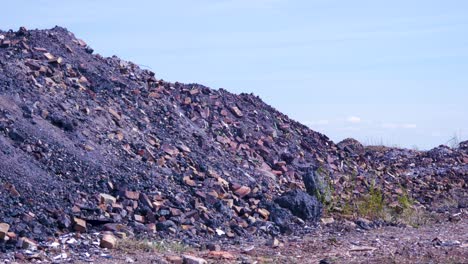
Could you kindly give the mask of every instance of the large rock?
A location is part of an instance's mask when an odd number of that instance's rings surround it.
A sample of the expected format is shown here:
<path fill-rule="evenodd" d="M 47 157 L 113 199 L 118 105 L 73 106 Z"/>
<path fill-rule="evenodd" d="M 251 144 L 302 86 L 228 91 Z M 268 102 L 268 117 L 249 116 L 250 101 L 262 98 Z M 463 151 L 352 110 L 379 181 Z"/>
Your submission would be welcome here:
<path fill-rule="evenodd" d="M 269 230 L 271 235 L 275 236 L 279 234 L 280 232 L 283 233 L 289 233 L 292 231 L 291 226 L 294 222 L 294 218 L 291 212 L 287 209 L 283 208 L 277 204 L 272 202 L 263 202 L 265 203 L 261 205 L 266 207 L 270 213 L 269 218 L 270 221 L 274 223 L 279 229 L 274 228 L 271 230 Z"/>
<path fill-rule="evenodd" d="M 322 206 L 315 196 L 312 196 L 298 189 L 287 192 L 280 197 L 274 200 L 276 203 L 282 207 L 288 209 L 294 215 L 304 220 L 314 221 L 314 222 L 319 220 L 321 216 L 322 210 Z"/>
<path fill-rule="evenodd" d="M 319 169 L 309 169 L 303 176 L 303 181 L 308 194 L 316 197 L 320 202 L 325 203 L 330 203 L 332 199 L 332 194 L 331 190 L 330 185 L 327 181 L 327 177 L 326 173 Z"/>

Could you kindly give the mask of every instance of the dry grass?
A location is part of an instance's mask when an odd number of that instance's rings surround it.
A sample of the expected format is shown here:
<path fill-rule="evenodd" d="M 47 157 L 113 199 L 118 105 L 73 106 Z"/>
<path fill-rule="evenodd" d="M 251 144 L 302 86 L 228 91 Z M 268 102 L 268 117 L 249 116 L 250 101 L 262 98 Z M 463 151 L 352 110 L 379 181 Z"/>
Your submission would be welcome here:
<path fill-rule="evenodd" d="M 395 223 L 408 225 L 414 227 L 418 227 L 430 223 L 434 218 L 430 213 L 421 206 L 417 206 L 411 198 L 405 193 L 398 197 L 398 206 L 391 206 L 380 189 L 371 186 L 369 193 L 360 197 L 353 202 L 342 206 L 342 213 L 345 215 L 350 215 L 358 217 L 361 217 L 372 220 L 383 220 L 390 223 Z M 453 202 L 449 201 L 444 202 L 453 206 Z"/>
<path fill-rule="evenodd" d="M 153 241 L 145 239 L 144 240 L 132 239 L 123 239 L 118 242 L 117 249 L 127 253 L 134 252 L 139 252 L 144 251 L 142 252 L 164 253 L 168 253 L 181 254 L 190 250 L 190 247 L 180 242 L 172 241 L 164 241 L 166 240 L 158 241 Z"/>

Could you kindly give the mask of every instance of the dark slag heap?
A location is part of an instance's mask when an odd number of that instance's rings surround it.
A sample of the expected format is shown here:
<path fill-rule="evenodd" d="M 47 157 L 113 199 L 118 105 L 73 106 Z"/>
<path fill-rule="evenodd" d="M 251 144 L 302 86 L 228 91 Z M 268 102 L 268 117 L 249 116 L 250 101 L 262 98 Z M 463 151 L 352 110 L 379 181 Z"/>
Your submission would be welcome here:
<path fill-rule="evenodd" d="M 251 94 L 235 95 L 222 89 L 216 90 L 197 84 L 171 83 L 158 79 L 154 73 L 115 57 L 107 58 L 93 54 L 93 49 L 64 28 L 57 27 L 49 30 L 0 31 L 0 223 L 0 237 L 10 249 L 16 247 L 20 239 L 25 246 L 70 232 L 111 231 L 119 235 L 135 235 L 182 239 L 190 243 L 213 238 L 228 240 L 258 236 L 275 236 L 280 233 L 304 233 L 319 220 L 325 207 L 330 212 L 342 212 L 344 205 L 378 187 L 390 203 L 398 200 L 402 193 L 408 193 L 416 202 L 429 208 L 442 198 L 451 197 L 466 206 L 466 181 L 468 173 L 468 143 L 464 142 L 457 148 L 440 147 L 427 152 L 383 147 L 366 147 L 351 139 L 335 144 L 326 137 L 287 117 Z"/>

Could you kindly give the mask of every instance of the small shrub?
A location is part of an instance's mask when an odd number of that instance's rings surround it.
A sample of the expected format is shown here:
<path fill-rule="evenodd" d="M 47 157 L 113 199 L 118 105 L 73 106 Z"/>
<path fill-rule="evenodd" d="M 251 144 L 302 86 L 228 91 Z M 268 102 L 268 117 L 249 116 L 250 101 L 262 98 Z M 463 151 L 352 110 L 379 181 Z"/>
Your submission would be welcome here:
<path fill-rule="evenodd" d="M 402 195 L 398 198 L 399 205 L 404 209 L 407 209 L 411 207 L 413 205 L 413 201 L 409 198 L 407 194 L 406 193 Z"/>
<path fill-rule="evenodd" d="M 357 202 L 357 209 L 359 215 L 367 218 L 374 219 L 383 218 L 385 206 L 384 202 L 384 198 L 382 192 L 378 189 L 373 186 L 372 185 L 368 195 L 362 197 L 360 201 Z"/>

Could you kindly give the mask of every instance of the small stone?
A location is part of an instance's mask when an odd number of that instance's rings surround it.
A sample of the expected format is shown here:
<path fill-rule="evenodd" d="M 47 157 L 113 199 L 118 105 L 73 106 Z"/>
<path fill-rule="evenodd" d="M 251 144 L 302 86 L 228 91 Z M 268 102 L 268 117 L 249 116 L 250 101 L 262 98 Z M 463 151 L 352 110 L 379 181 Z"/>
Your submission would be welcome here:
<path fill-rule="evenodd" d="M 112 249 L 115 248 L 117 242 L 117 238 L 114 235 L 110 234 L 105 234 L 101 240 L 100 245 L 100 247 L 108 249 Z"/>
<path fill-rule="evenodd" d="M 14 197 L 19 197 L 21 196 L 19 192 L 17 190 L 14 185 L 11 185 L 9 189 L 10 193 L 11 196 Z"/>
<path fill-rule="evenodd" d="M 250 254 L 254 252 L 255 250 L 255 246 L 253 245 L 249 245 L 251 246 L 248 246 L 244 248 L 243 248 L 241 252 L 245 254 Z"/>
<path fill-rule="evenodd" d="M 183 258 L 183 263 L 186 264 L 207 264 L 207 261 L 205 259 L 189 255 L 184 255 Z"/>
<path fill-rule="evenodd" d="M 50 61 L 54 60 L 55 58 L 53 55 L 47 52 L 48 53 L 44 53 L 44 56 Z"/>
<path fill-rule="evenodd" d="M 281 245 L 280 241 L 276 238 L 274 238 L 270 241 L 269 241 L 268 245 L 272 247 L 273 248 L 277 248 Z"/>
<path fill-rule="evenodd" d="M 15 259 L 18 260 L 24 260 L 27 258 L 24 256 L 25 255 L 19 252 L 18 252 L 14 254 Z"/>
<path fill-rule="evenodd" d="M 101 204 L 111 204 L 111 205 L 117 202 L 116 198 L 108 194 L 101 193 L 100 196 L 100 200 Z"/>
<path fill-rule="evenodd" d="M 9 47 L 11 45 L 11 41 L 9 40 L 3 40 L 1 43 L 1 47 Z"/>
<path fill-rule="evenodd" d="M 127 191 L 125 191 L 124 195 L 127 199 L 134 200 L 139 200 L 140 194 L 139 192 Z"/>
<path fill-rule="evenodd" d="M 218 244 L 210 243 L 206 245 L 206 248 L 211 251 L 221 251 L 221 246 Z"/>
<path fill-rule="evenodd" d="M 458 247 L 462 245 L 463 244 L 459 241 L 455 240 L 451 241 L 444 241 L 440 243 L 440 246 L 445 247 Z"/>
<path fill-rule="evenodd" d="M 143 205 L 148 207 L 152 209 L 154 208 L 154 207 L 151 201 L 147 195 L 143 193 L 141 193 L 139 199 L 139 200 Z"/>
<path fill-rule="evenodd" d="M 74 230 L 78 232 L 82 232 L 83 233 L 87 231 L 86 222 L 86 221 L 75 217 L 74 220 Z"/>
<path fill-rule="evenodd" d="M 230 109 L 235 116 L 239 118 L 243 117 L 243 113 L 241 111 L 238 107 L 234 106 L 235 107 L 231 107 Z"/>
<path fill-rule="evenodd" d="M 10 240 L 16 240 L 17 238 L 17 237 L 16 233 L 12 232 L 8 232 L 7 235 Z"/>
<path fill-rule="evenodd" d="M 40 47 L 35 47 L 33 48 L 35 51 L 42 52 L 47 52 L 47 49 Z"/>
<path fill-rule="evenodd" d="M 115 232 L 116 237 L 120 238 L 121 239 L 125 239 L 127 238 L 127 234 L 124 232 Z"/>
<path fill-rule="evenodd" d="M 219 259 L 223 259 L 230 260 L 235 259 L 235 257 L 232 253 L 224 251 L 211 251 L 209 254 L 210 257 Z"/>
<path fill-rule="evenodd" d="M 61 57 L 57 57 L 59 58 L 54 58 L 50 60 L 49 59 L 49 63 L 56 64 L 61 64 L 63 62 L 63 58 Z"/>
<path fill-rule="evenodd" d="M 266 220 L 269 218 L 270 212 L 268 210 L 261 208 L 260 208 L 257 210 L 260 215 Z"/>
<path fill-rule="evenodd" d="M 125 226 L 121 224 L 112 223 L 108 223 L 103 226 L 103 229 L 107 231 L 117 232 L 118 231 L 125 230 Z"/>
<path fill-rule="evenodd" d="M 183 264 L 183 259 L 181 257 L 177 256 L 167 256 L 166 258 L 170 263 L 175 264 Z"/>
<path fill-rule="evenodd" d="M 37 249 L 37 244 L 36 242 L 32 240 L 27 238 L 23 238 L 22 241 L 22 248 L 25 249 L 33 250 Z"/>
<path fill-rule="evenodd" d="M 183 178 L 183 182 L 187 185 L 193 187 L 195 187 L 197 185 L 195 181 L 189 178 L 191 177 L 188 176 L 184 176 Z"/>
<path fill-rule="evenodd" d="M 126 257 L 125 262 L 128 263 L 135 263 L 135 260 L 129 257 Z"/>
<path fill-rule="evenodd" d="M 180 209 L 174 208 L 170 208 L 170 212 L 172 216 L 178 216 L 182 215 L 182 211 Z"/>
<path fill-rule="evenodd" d="M 235 194 L 241 198 L 245 197 L 246 196 L 251 193 L 251 188 L 246 186 L 241 186 L 241 187 L 236 190 L 235 189 Z"/>
<path fill-rule="evenodd" d="M 372 221 L 369 220 L 364 218 L 359 218 L 356 222 L 357 225 L 361 228 L 365 230 L 369 230 L 371 229 L 373 225 Z"/>
<path fill-rule="evenodd" d="M 157 231 L 167 231 L 171 229 L 172 228 L 177 228 L 177 226 L 173 221 L 169 220 L 166 221 L 157 223 L 156 225 Z"/>
<path fill-rule="evenodd" d="M 374 251 L 378 249 L 374 247 L 362 246 L 352 246 L 350 250 L 348 250 L 352 252 L 367 251 Z"/>
<path fill-rule="evenodd" d="M 77 39 L 76 41 L 78 44 L 79 45 L 83 47 L 87 46 L 86 42 L 80 39 Z"/>
<path fill-rule="evenodd" d="M 110 110 L 108 110 L 111 115 L 118 121 L 122 120 L 121 119 L 121 116 L 118 112 L 111 108 L 108 109 Z"/>
<path fill-rule="evenodd" d="M 163 145 L 161 148 L 164 152 L 172 156 L 179 154 L 179 150 L 176 148 L 172 146 L 168 145 Z"/>
<path fill-rule="evenodd" d="M 157 231 L 157 228 L 155 223 L 150 223 L 145 225 L 148 231 L 154 233 Z"/>
<path fill-rule="evenodd" d="M 0 239 L 5 239 L 8 233 L 10 226 L 9 224 L 5 223 L 0 223 Z"/>
<path fill-rule="evenodd" d="M 145 220 L 144 216 L 135 214 L 134 217 L 135 221 L 142 223 L 146 222 L 145 221 Z"/>
<path fill-rule="evenodd" d="M 334 218 L 321 218 L 321 222 L 325 225 L 329 225 L 334 223 L 335 222 Z"/>
<path fill-rule="evenodd" d="M 343 226 L 346 227 L 344 228 L 350 231 L 356 229 L 357 225 L 353 222 L 348 220 L 344 220 Z"/>
<path fill-rule="evenodd" d="M 325 258 L 321 260 L 320 260 L 319 264 L 330 264 L 334 263 L 333 260 L 332 260 L 329 258 Z"/>
<path fill-rule="evenodd" d="M 226 234 L 223 230 L 219 229 L 217 229 L 215 230 L 218 236 L 222 236 Z"/>

